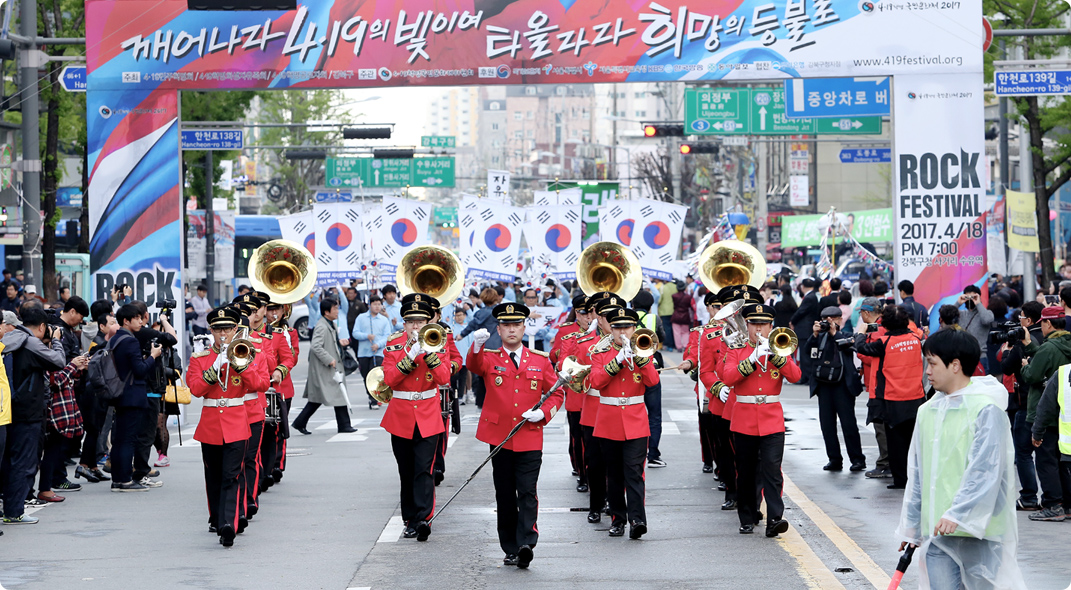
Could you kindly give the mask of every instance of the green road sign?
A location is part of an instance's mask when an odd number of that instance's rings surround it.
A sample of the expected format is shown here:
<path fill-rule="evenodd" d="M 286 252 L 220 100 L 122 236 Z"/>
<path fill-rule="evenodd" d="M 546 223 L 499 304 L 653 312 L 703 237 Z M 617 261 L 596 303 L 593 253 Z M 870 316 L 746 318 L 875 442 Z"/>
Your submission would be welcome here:
<path fill-rule="evenodd" d="M 440 207 L 436 206 L 433 212 L 432 224 L 438 226 L 451 226 L 455 227 L 458 222 L 458 207 Z"/>
<path fill-rule="evenodd" d="M 409 159 L 341 158 L 328 158 L 326 162 L 326 185 L 333 188 L 352 187 L 377 188 L 399 188 L 408 186 L 441 187 L 455 187 L 454 157 L 423 157 Z"/>
<path fill-rule="evenodd" d="M 421 146 L 427 148 L 449 148 L 451 149 L 456 147 L 456 136 L 422 136 L 421 141 Z"/>
<path fill-rule="evenodd" d="M 686 90 L 685 101 L 685 133 L 697 135 L 795 135 L 818 134 L 857 135 L 876 135 L 882 132 L 881 117 L 852 117 L 825 119 L 790 119 L 786 117 L 784 88 L 699 88 Z"/>

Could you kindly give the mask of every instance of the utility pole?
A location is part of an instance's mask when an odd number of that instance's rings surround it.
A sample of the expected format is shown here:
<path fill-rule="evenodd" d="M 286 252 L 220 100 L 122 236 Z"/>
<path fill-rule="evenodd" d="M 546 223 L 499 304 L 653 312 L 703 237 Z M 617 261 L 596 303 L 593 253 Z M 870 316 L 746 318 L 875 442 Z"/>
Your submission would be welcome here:
<path fill-rule="evenodd" d="M 765 219 L 767 215 L 767 175 L 768 171 L 767 152 L 768 148 L 766 142 L 755 142 L 758 144 L 756 150 L 756 185 L 754 195 L 754 222 L 757 227 L 758 219 Z M 757 247 L 761 256 L 766 257 L 767 232 L 756 231 Z"/>
<path fill-rule="evenodd" d="M 41 167 L 39 137 L 38 67 L 37 36 L 37 0 L 21 0 L 20 5 L 20 30 L 23 36 L 29 38 L 29 43 L 20 47 L 19 56 L 20 75 L 19 88 L 19 98 L 22 110 L 23 172 L 23 218 L 24 228 L 22 264 L 26 284 L 41 286 L 42 279 L 40 246 L 42 229 L 42 221 L 40 211 L 41 196 L 40 179 Z"/>
<path fill-rule="evenodd" d="M 207 150 L 205 157 L 205 178 L 206 246 L 205 262 L 206 268 L 206 278 L 208 293 L 208 299 L 215 305 L 216 299 L 214 237 L 214 208 L 213 204 L 214 164 L 213 151 Z"/>
<path fill-rule="evenodd" d="M 1033 193 L 1032 174 L 1033 170 L 1032 157 L 1030 146 L 1030 131 L 1024 120 L 1020 122 L 1019 129 L 1020 169 L 1020 191 L 1029 194 Z M 1024 268 L 1023 277 L 1024 301 L 1032 301 L 1036 299 L 1036 260 L 1034 252 L 1024 252 Z M 1046 223 L 1049 221 L 1038 219 L 1037 224 Z M 1051 264 L 1051 261 L 1045 263 Z"/>
<path fill-rule="evenodd" d="M 1008 112 L 1008 97 L 1000 97 L 998 106 L 999 120 L 999 137 L 998 150 L 1000 185 L 1000 195 L 1006 199 L 1006 192 L 1011 183 L 1010 172 L 1009 147 L 1008 141 L 1009 123 L 1007 116 Z M 1002 245 L 1005 255 L 1005 274 L 1010 276 L 1014 274 L 1008 263 L 1010 253 L 1006 243 Z M 1005 39 L 1000 39 L 1000 52 L 1002 59 L 1006 59 L 1006 47 Z M 1024 281 L 1024 289 L 1026 289 L 1026 281 Z"/>

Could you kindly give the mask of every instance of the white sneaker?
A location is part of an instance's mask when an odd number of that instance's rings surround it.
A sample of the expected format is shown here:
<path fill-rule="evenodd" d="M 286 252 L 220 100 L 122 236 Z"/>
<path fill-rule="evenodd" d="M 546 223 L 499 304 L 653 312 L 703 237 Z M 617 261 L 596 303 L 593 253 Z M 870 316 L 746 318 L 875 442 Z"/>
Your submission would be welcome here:
<path fill-rule="evenodd" d="M 153 480 L 148 477 L 144 477 L 143 479 L 139 481 L 140 484 L 149 488 L 158 488 L 163 486 L 163 481 Z"/>
<path fill-rule="evenodd" d="M 154 463 L 154 467 L 168 467 L 170 464 L 169 458 L 165 455 L 160 454 L 158 458 Z"/>

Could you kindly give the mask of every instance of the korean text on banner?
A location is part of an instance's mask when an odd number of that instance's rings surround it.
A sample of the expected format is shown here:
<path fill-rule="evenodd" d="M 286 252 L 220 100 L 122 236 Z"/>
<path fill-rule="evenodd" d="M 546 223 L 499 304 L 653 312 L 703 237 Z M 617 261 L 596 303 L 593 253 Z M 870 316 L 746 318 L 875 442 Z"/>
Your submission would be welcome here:
<path fill-rule="evenodd" d="M 863 243 L 893 242 L 892 219 L 892 208 L 860 211 L 846 212 L 848 231 L 856 241 Z M 820 221 L 827 216 L 823 214 L 798 216 L 786 215 L 781 217 L 781 244 L 783 248 L 820 245 L 822 238 Z"/>
<path fill-rule="evenodd" d="M 510 203 L 510 173 L 506 171 L 494 170 L 488 170 L 487 187 L 487 197 L 507 203 Z"/>
<path fill-rule="evenodd" d="M 396 197 L 383 197 L 382 211 L 373 241 L 375 246 L 377 262 L 382 265 L 384 270 L 392 271 L 396 268 L 405 252 L 415 245 L 427 243 L 429 224 L 433 208 L 428 204 Z"/>
<path fill-rule="evenodd" d="M 326 203 L 314 205 L 313 212 L 316 237 L 317 284 L 321 286 L 332 286 L 344 280 L 360 276 L 360 265 L 364 240 L 359 205 L 350 203 Z"/>
<path fill-rule="evenodd" d="M 557 321 L 562 315 L 564 308 L 560 307 L 548 307 L 538 306 L 531 308 L 531 315 L 525 320 L 525 337 L 532 336 L 538 338 L 540 330 L 547 329 L 552 329 L 557 326 Z M 551 342 L 544 341 L 544 347 L 549 348 Z"/>
<path fill-rule="evenodd" d="M 967 285 L 983 285 L 988 275 L 986 257 L 984 137 L 977 132 L 979 113 L 983 113 L 982 72 L 968 74 L 906 75 L 895 78 L 893 106 L 896 155 L 894 162 L 895 264 L 898 279 L 911 280 L 916 285 L 915 298 L 925 306 L 936 311 L 940 304 L 953 302 Z M 919 133 L 918 129 L 941 129 L 942 133 Z M 931 312 L 931 329 L 936 329 L 936 316 Z"/>
<path fill-rule="evenodd" d="M 808 206 L 810 201 L 809 190 L 809 176 L 803 175 L 795 175 L 790 177 L 790 206 L 795 207 L 804 207 Z"/>
<path fill-rule="evenodd" d="M 1035 194 L 1031 193 L 1025 193 L 1007 190 L 1007 236 L 1008 246 L 1021 251 L 1038 253 L 1040 251 L 1037 230 L 1037 215 Z"/>
<path fill-rule="evenodd" d="M 461 261 L 467 268 L 467 279 L 480 278 L 502 281 L 512 281 L 516 275 L 520 241 L 525 212 L 523 208 L 506 205 L 487 199 L 464 197 L 458 213 L 461 239 Z"/>
<path fill-rule="evenodd" d="M 305 211 L 278 218 L 282 239 L 296 243 L 302 246 L 315 256 L 316 252 L 316 247 L 314 219 L 313 211 Z"/>
<path fill-rule="evenodd" d="M 545 267 L 560 280 L 570 280 L 576 278 L 575 268 L 582 246 L 583 226 L 581 222 L 582 205 L 535 205 L 528 208 L 524 233 L 528 246 L 533 251 L 533 259 L 540 272 Z"/>

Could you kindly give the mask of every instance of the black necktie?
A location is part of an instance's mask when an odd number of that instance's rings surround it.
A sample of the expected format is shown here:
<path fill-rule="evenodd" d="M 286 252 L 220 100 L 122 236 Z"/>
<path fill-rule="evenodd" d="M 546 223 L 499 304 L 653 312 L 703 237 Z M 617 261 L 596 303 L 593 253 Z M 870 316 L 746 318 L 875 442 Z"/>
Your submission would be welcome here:
<path fill-rule="evenodd" d="M 519 368 L 519 361 L 517 357 L 517 353 L 515 352 L 510 352 L 510 357 L 515 367 Z"/>

